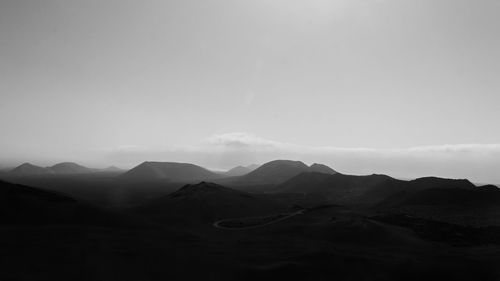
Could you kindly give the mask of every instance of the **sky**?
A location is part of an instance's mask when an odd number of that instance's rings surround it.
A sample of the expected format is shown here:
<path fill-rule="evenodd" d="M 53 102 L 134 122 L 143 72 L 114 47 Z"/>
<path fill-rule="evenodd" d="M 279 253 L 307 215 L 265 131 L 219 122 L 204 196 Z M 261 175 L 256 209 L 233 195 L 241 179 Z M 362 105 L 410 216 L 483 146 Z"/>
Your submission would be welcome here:
<path fill-rule="evenodd" d="M 355 174 L 384 173 L 401 177 L 413 177 L 431 175 L 472 179 L 476 181 L 500 183 L 500 16 L 500 1 L 474 0 L 341 0 L 337 1 L 315 0 L 194 1 L 60 0 L 6 0 L 0 2 L 0 164 L 5 167 L 27 162 L 46 166 L 61 161 L 73 161 L 92 166 L 115 165 L 128 168 L 147 160 L 191 162 L 215 169 L 225 169 L 238 164 L 262 163 L 277 157 L 329 164 L 342 172 Z"/>

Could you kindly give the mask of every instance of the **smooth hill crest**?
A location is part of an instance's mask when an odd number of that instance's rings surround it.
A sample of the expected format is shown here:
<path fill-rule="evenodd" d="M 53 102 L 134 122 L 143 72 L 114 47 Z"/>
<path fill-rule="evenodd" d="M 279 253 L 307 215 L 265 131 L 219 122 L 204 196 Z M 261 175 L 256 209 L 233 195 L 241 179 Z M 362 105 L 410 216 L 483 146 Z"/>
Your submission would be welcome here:
<path fill-rule="evenodd" d="M 215 179 L 223 176 L 196 165 L 188 163 L 168 162 L 156 162 L 146 161 L 119 176 L 119 179 L 133 181 L 153 181 L 164 180 L 174 182 L 191 182 Z"/>
<path fill-rule="evenodd" d="M 300 161 L 284 160 L 275 160 L 266 163 L 253 171 L 245 175 L 237 178 L 240 181 L 267 184 L 279 184 L 284 182 L 297 175 L 307 172 L 317 172 L 329 174 L 336 174 L 337 172 L 326 165 L 316 164 L 309 166 Z"/>
<path fill-rule="evenodd" d="M 229 177 L 240 176 L 247 174 L 251 172 L 259 167 L 258 165 L 252 164 L 253 165 L 245 166 L 237 166 L 223 173 L 224 175 Z"/>
<path fill-rule="evenodd" d="M 469 181 L 465 179 L 451 179 L 432 177 L 425 177 L 408 181 L 395 179 L 386 175 L 379 175 L 375 174 L 371 175 L 361 176 L 338 174 L 340 173 L 330 175 L 313 172 L 308 172 L 296 176 L 277 186 L 273 191 L 279 193 L 288 193 L 319 194 L 339 204 L 358 204 L 367 205 L 380 203 L 385 200 L 396 201 L 401 201 L 409 197 L 414 193 L 431 189 L 450 190 L 457 189 L 464 190 L 479 191 L 481 187 L 477 187 Z M 489 189 L 494 189 L 493 186 L 488 186 Z M 385 201 L 385 205 L 390 204 Z"/>
<path fill-rule="evenodd" d="M 28 175 L 59 175 L 82 174 L 91 173 L 99 171 L 98 169 L 93 169 L 85 167 L 76 163 L 70 162 L 62 162 L 49 167 L 42 167 L 34 165 L 30 163 L 24 163 L 17 167 L 11 170 L 9 173 L 15 175 L 19 175 L 23 176 Z"/>
<path fill-rule="evenodd" d="M 197 221 L 204 221 L 210 224 L 217 219 L 263 215 L 265 215 L 282 212 L 288 210 L 288 205 L 268 199 L 260 195 L 236 190 L 213 183 L 209 182 L 201 182 L 196 184 L 188 184 L 173 193 L 149 202 L 135 209 L 137 213 L 147 214 L 150 217 L 160 220 L 176 222 L 178 217 L 189 218 L 190 222 Z"/>
<path fill-rule="evenodd" d="M 309 166 L 300 161 L 284 160 L 275 160 L 266 163 L 252 170 L 257 165 L 243 166 L 238 166 L 225 173 L 219 173 L 213 172 L 203 167 L 188 163 L 146 161 L 119 176 L 119 179 L 135 181 L 156 181 L 160 180 L 174 182 L 178 182 L 193 183 L 201 181 L 211 181 L 215 180 L 217 183 L 228 184 L 236 183 L 247 184 L 279 184 L 295 176 L 305 172 L 319 172 L 329 174 L 334 174 L 337 172 L 326 165 L 316 164 Z M 239 176 L 233 176 L 232 173 L 239 174 L 244 174 Z"/>

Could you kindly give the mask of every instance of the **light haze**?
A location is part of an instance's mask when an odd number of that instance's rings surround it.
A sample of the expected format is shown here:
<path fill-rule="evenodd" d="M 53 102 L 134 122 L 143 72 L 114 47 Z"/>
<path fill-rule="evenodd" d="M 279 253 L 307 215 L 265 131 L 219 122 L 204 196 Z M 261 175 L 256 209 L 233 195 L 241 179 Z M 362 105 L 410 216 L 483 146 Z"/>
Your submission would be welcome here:
<path fill-rule="evenodd" d="M 27 161 L 44 166 L 59 161 L 74 161 L 89 165 L 114 165 L 129 167 L 145 160 L 184 161 L 222 169 L 238 164 L 260 163 L 277 157 L 297 159 L 309 162 L 322 161 L 343 172 L 358 173 L 382 172 L 403 177 L 431 175 L 472 178 L 477 181 L 500 183 L 500 132 L 498 124 L 500 117 L 500 1 L 427 0 L 333 1 L 315 0 L 303 1 L 277 0 L 243 1 L 38 1 L 8 0 L 0 2 L 0 151 L 2 166 L 15 165 Z"/>

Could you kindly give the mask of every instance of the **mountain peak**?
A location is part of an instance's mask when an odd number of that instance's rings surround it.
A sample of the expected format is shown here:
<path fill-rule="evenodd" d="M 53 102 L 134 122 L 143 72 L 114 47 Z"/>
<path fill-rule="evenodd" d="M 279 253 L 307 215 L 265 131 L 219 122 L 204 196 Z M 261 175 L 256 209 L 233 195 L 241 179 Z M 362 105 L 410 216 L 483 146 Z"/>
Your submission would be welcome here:
<path fill-rule="evenodd" d="M 38 167 L 42 168 L 39 166 L 37 166 L 32 164 L 28 162 L 24 162 L 26 163 L 23 163 L 17 167 Z"/>
<path fill-rule="evenodd" d="M 284 160 L 275 160 L 266 163 L 262 165 L 253 171 L 245 175 L 240 179 L 248 181 L 255 183 L 270 184 L 278 184 L 283 182 L 287 180 L 292 177 L 309 170 L 309 167 L 300 161 Z"/>
<path fill-rule="evenodd" d="M 161 162 L 145 161 L 122 175 L 121 178 L 126 179 L 139 181 L 164 180 L 183 182 L 196 182 L 202 180 L 207 180 L 220 177 L 221 176 L 197 165 L 187 163 L 167 162 Z"/>
<path fill-rule="evenodd" d="M 322 164 L 315 163 L 310 166 L 310 171 L 312 172 L 316 172 L 328 174 L 336 174 L 337 172 L 328 166 L 323 164 Z"/>
<path fill-rule="evenodd" d="M 79 174 L 92 172 L 93 170 L 73 162 L 62 162 L 54 165 L 49 168 L 51 171 L 57 174 Z"/>
<path fill-rule="evenodd" d="M 102 170 L 105 170 L 103 171 L 114 172 L 118 172 L 123 171 L 122 169 L 117 167 L 113 165 L 108 167 Z"/>
<path fill-rule="evenodd" d="M 290 160 L 283 160 L 279 159 L 281 160 L 274 160 L 266 163 L 261 166 L 261 167 L 265 167 L 278 166 L 284 165 L 298 167 L 308 167 L 304 163 L 300 161 Z"/>
<path fill-rule="evenodd" d="M 224 173 L 227 176 L 241 176 L 246 174 L 252 171 L 251 169 L 240 165 L 233 168 Z"/>
<path fill-rule="evenodd" d="M 10 171 L 12 173 L 17 174 L 21 174 L 25 175 L 30 174 L 36 175 L 48 173 L 49 171 L 45 168 L 31 164 L 27 162 L 22 164 Z"/>

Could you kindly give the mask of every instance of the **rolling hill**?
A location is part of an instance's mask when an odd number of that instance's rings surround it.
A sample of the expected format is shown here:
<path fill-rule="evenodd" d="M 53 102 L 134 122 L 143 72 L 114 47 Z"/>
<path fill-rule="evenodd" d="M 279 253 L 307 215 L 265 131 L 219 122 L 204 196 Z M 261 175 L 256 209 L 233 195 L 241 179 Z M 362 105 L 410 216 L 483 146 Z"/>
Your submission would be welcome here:
<path fill-rule="evenodd" d="M 277 186 L 273 191 L 284 193 L 288 192 L 310 194 L 320 194 L 331 201 L 336 203 L 343 204 L 367 205 L 376 204 L 395 194 L 402 192 L 409 194 L 419 191 L 434 188 L 439 188 L 446 189 L 457 188 L 467 190 L 475 188 L 473 184 L 467 180 L 446 179 L 433 177 L 427 177 L 409 181 L 398 180 L 385 175 L 376 175 L 360 176 L 337 174 L 330 175 L 315 173 L 303 173 Z"/>
<path fill-rule="evenodd" d="M 227 188 L 217 184 L 205 182 L 195 184 L 190 184 L 186 185 L 177 191 L 164 197 L 154 200 L 135 209 L 135 212 L 155 218 L 161 221 L 180 221 L 184 223 L 192 223 L 196 221 L 200 221 L 211 223 L 219 219 L 266 215 L 282 212 L 287 210 L 289 206 L 285 204 L 272 200 L 268 199 L 261 195 L 252 194 Z"/>
<path fill-rule="evenodd" d="M 331 168 L 323 164 L 314 163 L 309 167 L 309 171 L 312 172 L 322 173 L 327 174 L 336 174 L 337 172 Z"/>
<path fill-rule="evenodd" d="M 219 178 L 222 176 L 196 165 L 187 163 L 165 162 L 144 162 L 123 174 L 118 177 L 122 180 L 131 181 L 154 181 L 161 180 L 175 182 L 181 182 L 192 183 L 203 180 L 207 180 Z"/>
<path fill-rule="evenodd" d="M 73 162 L 62 162 L 64 163 L 59 163 L 50 167 L 46 168 L 52 173 L 57 174 L 79 174 L 92 173 L 98 171 L 98 170 L 85 167 Z"/>
<path fill-rule="evenodd" d="M 29 225 L 39 225 L 54 224 L 69 225 L 94 225 L 111 226 L 118 225 L 123 221 L 121 217 L 84 203 L 62 194 L 22 185 L 9 183 L 4 181 L 0 181 L 0 224 Z"/>
<path fill-rule="evenodd" d="M 40 175 L 49 173 L 50 171 L 43 167 L 37 166 L 30 163 L 24 163 L 19 166 L 11 170 L 9 173 L 15 175 Z"/>
<path fill-rule="evenodd" d="M 300 161 L 284 160 L 273 160 L 275 161 L 268 162 L 262 165 L 253 171 L 245 175 L 232 179 L 235 182 L 253 184 L 266 184 L 273 185 L 282 183 L 291 178 L 305 172 L 310 172 L 312 171 L 333 174 L 337 172 L 326 166 L 319 164 L 314 164 L 310 167 Z"/>
<path fill-rule="evenodd" d="M 9 174 L 17 176 L 22 176 L 45 175 L 64 175 L 83 174 L 87 174 L 97 172 L 101 170 L 88 168 L 72 162 L 62 162 L 49 167 L 42 167 L 38 166 L 28 163 L 24 163 L 10 171 Z"/>
<path fill-rule="evenodd" d="M 247 167 L 242 166 L 238 166 L 231 169 L 224 173 L 225 176 L 233 177 L 236 176 L 241 176 L 247 174 L 253 170 Z"/>

